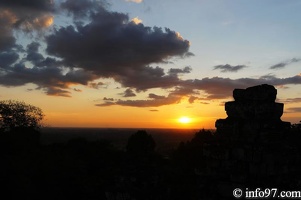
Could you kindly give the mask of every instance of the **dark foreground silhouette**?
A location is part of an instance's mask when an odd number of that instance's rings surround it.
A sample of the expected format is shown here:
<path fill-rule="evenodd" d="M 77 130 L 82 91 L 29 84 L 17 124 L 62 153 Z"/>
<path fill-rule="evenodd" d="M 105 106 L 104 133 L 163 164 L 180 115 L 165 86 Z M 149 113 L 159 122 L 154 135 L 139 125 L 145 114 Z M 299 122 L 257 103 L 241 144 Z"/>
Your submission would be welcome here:
<path fill-rule="evenodd" d="M 102 140 L 89 142 L 82 138 L 72 139 L 66 143 L 56 143 L 48 145 L 40 145 L 36 140 L 37 132 L 30 130 L 17 130 L 21 132 L 1 134 L 1 156 L 0 175 L 2 195 L 7 195 L 12 199 L 26 198 L 35 199 L 106 199 L 110 200 L 129 199 L 233 199 L 232 190 L 237 187 L 244 188 L 281 188 L 287 190 L 300 190 L 301 170 L 300 156 L 301 150 L 301 135 L 300 126 L 295 125 L 288 133 L 289 137 L 282 138 L 281 142 L 268 145 L 259 143 L 253 146 L 249 143 L 250 152 L 244 152 L 244 144 L 236 144 L 226 141 L 215 132 L 204 130 L 198 131 L 190 141 L 182 142 L 169 158 L 164 157 L 155 151 L 155 142 L 149 134 L 144 131 L 138 131 L 129 138 L 126 151 L 118 150 L 108 141 Z M 20 135 L 28 135 L 21 139 Z"/>
<path fill-rule="evenodd" d="M 234 199 L 232 191 L 236 188 L 247 189 L 266 188 L 277 188 L 281 190 L 301 191 L 301 124 L 295 124 L 291 126 L 279 119 L 279 105 L 273 106 L 273 99 L 268 95 L 257 95 L 255 99 L 250 98 L 250 93 L 267 89 L 274 96 L 273 88 L 264 86 L 249 90 L 246 96 L 240 92 L 239 100 L 228 107 L 228 118 L 223 120 L 217 120 L 217 131 L 201 130 L 195 134 L 191 140 L 181 142 L 177 148 L 168 156 L 159 154 L 156 150 L 156 142 L 150 134 L 143 130 L 135 132 L 128 138 L 125 150 L 116 147 L 109 141 L 104 140 L 90 141 L 83 138 L 76 138 L 64 143 L 41 144 L 39 139 L 40 134 L 36 129 L 28 128 L 17 128 L 0 132 L 0 154 L 1 162 L 0 169 L 1 195 L 7 199 L 52 199 L 119 200 L 182 200 L 213 199 Z M 258 120 L 257 116 L 259 112 L 266 118 Z M 277 118 L 268 114 L 272 112 L 278 112 Z"/>

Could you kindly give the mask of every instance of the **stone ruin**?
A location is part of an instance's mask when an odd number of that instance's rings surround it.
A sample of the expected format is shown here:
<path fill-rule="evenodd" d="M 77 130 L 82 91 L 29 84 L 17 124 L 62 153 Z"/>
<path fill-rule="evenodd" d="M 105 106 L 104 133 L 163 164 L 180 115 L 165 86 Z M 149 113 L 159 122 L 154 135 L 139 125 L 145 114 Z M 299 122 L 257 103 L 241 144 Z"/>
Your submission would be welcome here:
<path fill-rule="evenodd" d="M 225 110 L 228 116 L 226 119 L 218 119 L 215 124 L 217 129 L 218 133 L 239 135 L 246 134 L 257 134 L 257 133 L 269 131 L 269 132 L 274 131 L 278 132 L 290 128 L 290 122 L 284 122 L 280 119 L 283 113 L 284 103 L 275 103 L 277 91 L 272 85 L 263 84 L 261 85 L 250 87 L 246 89 L 234 89 L 233 93 L 234 101 L 230 101 L 225 103 Z"/>
<path fill-rule="evenodd" d="M 292 135 L 289 122 L 284 122 L 280 119 L 283 113 L 283 103 L 275 103 L 277 91 L 273 86 L 265 84 L 243 89 L 235 89 L 233 92 L 234 101 L 226 102 L 225 109 L 228 116 L 226 119 L 218 119 L 216 122 L 216 133 L 213 140 L 205 142 L 202 148 L 203 154 L 202 159 L 204 165 L 195 171 L 199 176 L 200 183 L 204 185 L 211 181 L 213 186 L 207 190 L 224 197 L 233 197 L 232 192 L 234 188 L 261 187 L 269 187 L 273 186 L 281 188 L 295 188 L 301 185 L 301 171 L 300 140 L 301 136 L 296 136 Z"/>

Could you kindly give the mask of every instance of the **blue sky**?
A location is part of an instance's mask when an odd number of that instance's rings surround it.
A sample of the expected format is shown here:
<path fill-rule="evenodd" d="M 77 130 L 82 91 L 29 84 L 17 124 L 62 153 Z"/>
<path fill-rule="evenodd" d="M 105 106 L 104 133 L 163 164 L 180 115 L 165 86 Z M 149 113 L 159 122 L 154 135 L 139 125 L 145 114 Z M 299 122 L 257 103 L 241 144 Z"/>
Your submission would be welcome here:
<path fill-rule="evenodd" d="M 166 113 L 175 108 L 182 111 L 174 115 L 190 114 L 196 117 L 201 112 L 204 121 L 207 115 L 211 128 L 216 118 L 225 116 L 222 106 L 224 102 L 232 99 L 231 95 L 234 88 L 244 88 L 263 83 L 274 85 L 278 90 L 278 101 L 286 103 L 284 119 L 293 122 L 301 121 L 301 94 L 300 90 L 301 78 L 301 39 L 300 14 L 301 1 L 297 0 L 223 0 L 166 0 L 162 1 L 156 0 L 63 0 L 51 1 L 45 0 L 21 1 L 0 1 L 0 24 L 3 28 L 0 32 L 0 78 L 1 99 L 19 99 L 40 106 L 49 114 L 49 124 L 58 125 L 55 116 L 63 116 L 67 111 L 48 102 L 64 102 L 66 108 L 79 102 L 84 108 L 109 113 L 109 109 L 127 108 L 141 116 L 156 118 L 155 113 L 162 112 Z M 128 115 L 124 112 L 118 126 L 125 124 Z M 91 126 L 107 126 L 99 121 Z M 68 127 L 76 124 L 76 121 L 68 123 Z M 80 115 L 82 108 L 73 112 Z M 132 21 L 135 17 L 140 23 Z"/>
<path fill-rule="evenodd" d="M 116 0 L 112 2 L 112 10 L 129 13 L 131 18 L 137 17 L 142 20 L 145 25 L 152 26 L 167 27 L 178 32 L 186 39 L 190 41 L 191 45 L 190 50 L 196 55 L 188 59 L 178 60 L 174 64 L 178 66 L 191 66 L 194 72 L 188 76 L 194 78 L 218 76 L 235 78 L 246 77 L 253 77 L 271 74 L 281 77 L 292 76 L 300 73 L 300 63 L 292 63 L 286 69 L 276 70 L 270 70 L 269 67 L 282 62 L 286 62 L 293 58 L 300 58 L 301 42 L 300 38 L 301 32 L 301 28 L 299 24 L 301 1 L 280 1 L 274 0 L 260 1 L 235 0 L 223 1 L 219 0 L 205 1 L 200 0 L 180 1 L 144 1 L 140 3 L 132 3 Z M 211 67 L 222 64 L 239 65 L 245 65 L 249 67 L 237 73 L 218 73 Z"/>

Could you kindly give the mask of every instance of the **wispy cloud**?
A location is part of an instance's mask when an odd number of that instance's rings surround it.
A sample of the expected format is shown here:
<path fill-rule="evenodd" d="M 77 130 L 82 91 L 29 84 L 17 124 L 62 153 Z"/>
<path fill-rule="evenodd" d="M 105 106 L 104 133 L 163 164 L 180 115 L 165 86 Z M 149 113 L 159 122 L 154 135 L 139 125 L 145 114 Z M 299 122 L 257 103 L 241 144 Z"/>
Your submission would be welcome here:
<path fill-rule="evenodd" d="M 118 100 L 113 103 L 109 103 L 97 104 L 97 106 L 110 106 L 115 105 L 137 107 L 156 107 L 166 105 L 179 103 L 184 97 L 188 98 L 188 102 L 192 104 L 199 100 L 220 100 L 224 99 L 231 98 L 233 89 L 238 88 L 245 88 L 256 85 L 264 84 L 268 84 L 276 86 L 280 86 L 294 84 L 301 84 L 301 76 L 297 75 L 292 77 L 282 78 L 278 78 L 275 76 L 270 75 L 257 78 L 244 78 L 234 79 L 218 77 L 208 78 L 189 80 L 179 80 L 176 87 L 172 90 L 170 92 L 168 96 L 162 96 L 151 93 L 149 95 L 150 100 L 140 99 L 142 100 Z M 294 102 L 298 102 L 300 101 L 299 97 L 294 99 L 289 99 L 286 101 Z"/>
<path fill-rule="evenodd" d="M 282 100 L 283 101 L 286 103 L 301 103 L 301 98 L 289 98 Z"/>
<path fill-rule="evenodd" d="M 181 97 L 180 96 L 170 95 L 166 97 L 161 99 L 141 100 L 118 100 L 114 102 L 105 102 L 100 104 L 96 104 L 96 106 L 98 106 L 102 107 L 115 105 L 133 107 L 156 107 L 173 104 L 179 103 L 181 101 Z"/>
<path fill-rule="evenodd" d="M 271 69 L 280 69 L 285 67 L 290 64 L 296 63 L 301 61 L 301 59 L 299 58 L 294 58 L 290 59 L 290 60 L 278 63 L 269 67 Z"/>
<path fill-rule="evenodd" d="M 286 110 L 291 113 L 301 113 L 301 107 L 290 107 L 292 108 L 287 108 Z"/>
<path fill-rule="evenodd" d="M 218 65 L 213 67 L 213 70 L 220 70 L 222 72 L 236 72 L 243 69 L 247 67 L 248 66 L 243 65 L 231 66 L 233 65 L 226 64 L 224 65 Z"/>

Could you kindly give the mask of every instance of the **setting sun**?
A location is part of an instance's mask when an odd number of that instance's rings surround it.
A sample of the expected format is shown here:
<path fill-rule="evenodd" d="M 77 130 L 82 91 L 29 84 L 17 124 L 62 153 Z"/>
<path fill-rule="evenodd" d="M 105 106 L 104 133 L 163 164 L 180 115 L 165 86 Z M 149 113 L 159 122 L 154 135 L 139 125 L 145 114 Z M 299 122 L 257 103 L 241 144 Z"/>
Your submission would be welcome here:
<path fill-rule="evenodd" d="M 178 122 L 179 122 L 183 124 L 186 124 L 191 122 L 191 119 L 188 117 L 184 116 L 180 118 L 179 117 Z"/>

